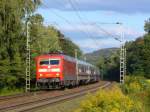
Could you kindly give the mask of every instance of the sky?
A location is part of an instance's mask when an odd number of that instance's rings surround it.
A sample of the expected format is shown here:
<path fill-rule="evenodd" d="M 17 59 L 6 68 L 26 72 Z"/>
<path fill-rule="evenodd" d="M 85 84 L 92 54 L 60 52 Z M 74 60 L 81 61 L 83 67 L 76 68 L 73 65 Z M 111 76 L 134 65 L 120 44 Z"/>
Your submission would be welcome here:
<path fill-rule="evenodd" d="M 44 18 L 44 24 L 47 25 L 52 25 L 61 31 L 66 37 L 70 39 L 79 46 L 84 53 L 87 53 L 92 52 L 96 50 L 105 48 L 118 47 L 120 46 L 120 42 L 115 39 L 115 38 L 119 38 L 120 39 L 121 34 L 123 34 L 125 39 L 125 41 L 131 41 L 143 35 L 144 35 L 144 23 L 149 17 L 150 19 L 150 10 L 149 3 L 150 5 L 150 0 L 43 0 L 43 1 L 42 5 L 38 8 L 37 13 L 40 13 Z M 122 25 L 116 24 L 117 22 L 122 23 Z"/>

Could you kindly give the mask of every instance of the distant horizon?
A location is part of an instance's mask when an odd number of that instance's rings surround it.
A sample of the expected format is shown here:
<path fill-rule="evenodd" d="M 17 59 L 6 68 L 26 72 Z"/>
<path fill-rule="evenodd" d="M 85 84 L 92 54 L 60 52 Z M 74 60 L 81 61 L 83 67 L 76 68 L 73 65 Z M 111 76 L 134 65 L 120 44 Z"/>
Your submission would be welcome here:
<path fill-rule="evenodd" d="M 121 49 L 118 47 L 112 47 L 108 48 L 101 48 L 91 52 L 83 53 L 86 54 L 90 54 L 101 50 L 110 49 Z"/>

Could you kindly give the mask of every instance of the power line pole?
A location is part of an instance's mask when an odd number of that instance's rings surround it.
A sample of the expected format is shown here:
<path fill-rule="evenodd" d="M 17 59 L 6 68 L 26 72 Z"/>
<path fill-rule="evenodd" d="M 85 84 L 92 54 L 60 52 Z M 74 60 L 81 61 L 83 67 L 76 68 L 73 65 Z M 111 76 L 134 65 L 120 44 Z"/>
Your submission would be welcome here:
<path fill-rule="evenodd" d="M 114 35 L 113 35 L 100 27 L 99 28 L 99 29 L 112 37 L 116 40 L 120 42 L 121 43 L 120 48 L 120 82 L 121 84 L 124 83 L 125 79 L 126 71 L 127 70 L 126 65 L 126 51 L 124 37 L 123 29 L 122 30 L 122 31 L 120 31 L 120 39 L 118 38 Z M 116 24 L 120 25 L 120 29 L 121 30 L 121 28 L 122 28 L 124 27 L 122 26 L 123 24 L 119 22 L 115 23 L 98 23 L 101 24 Z"/>
<path fill-rule="evenodd" d="M 78 57 L 77 50 L 78 49 L 75 49 L 75 53 L 76 65 L 76 77 L 77 75 L 76 82 L 77 86 L 79 82 L 78 81 L 78 60 L 77 55 Z"/>
<path fill-rule="evenodd" d="M 123 84 L 125 80 L 126 68 L 126 50 L 124 40 L 124 34 L 121 30 L 121 42 L 120 55 L 120 83 Z M 120 24 L 120 29 L 122 25 L 122 23 L 118 23 Z"/>
<path fill-rule="evenodd" d="M 125 76 L 127 73 L 127 57 L 126 52 L 127 54 L 126 47 L 125 50 Z"/>
<path fill-rule="evenodd" d="M 26 24 L 26 39 L 27 37 L 26 44 L 26 92 L 30 91 L 30 68 L 31 62 L 30 64 L 31 59 L 30 56 L 31 58 L 30 54 L 31 56 L 30 47 L 30 42 L 29 29 L 29 22 L 27 19 Z"/>

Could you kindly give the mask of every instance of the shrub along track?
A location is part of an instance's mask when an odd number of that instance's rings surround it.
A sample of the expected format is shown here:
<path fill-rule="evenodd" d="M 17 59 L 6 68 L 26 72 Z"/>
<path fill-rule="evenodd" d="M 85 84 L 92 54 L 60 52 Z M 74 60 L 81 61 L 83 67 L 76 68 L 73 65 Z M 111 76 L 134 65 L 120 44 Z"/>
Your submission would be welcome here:
<path fill-rule="evenodd" d="M 79 97 L 88 93 L 89 92 L 94 92 L 98 90 L 100 88 L 105 88 L 110 86 L 111 84 L 110 82 L 106 82 L 100 81 L 100 83 L 90 84 L 91 85 L 82 86 L 78 88 L 69 89 L 62 91 L 55 91 L 47 92 L 44 94 L 34 94 L 30 96 L 22 97 L 15 99 L 17 100 L 13 99 L 7 100 L 7 102 L 0 102 L 0 111 L 3 112 L 9 111 L 10 112 L 27 112 L 32 111 L 37 109 L 42 108 L 45 106 L 55 104 L 63 101 L 70 100 L 76 97 Z"/>

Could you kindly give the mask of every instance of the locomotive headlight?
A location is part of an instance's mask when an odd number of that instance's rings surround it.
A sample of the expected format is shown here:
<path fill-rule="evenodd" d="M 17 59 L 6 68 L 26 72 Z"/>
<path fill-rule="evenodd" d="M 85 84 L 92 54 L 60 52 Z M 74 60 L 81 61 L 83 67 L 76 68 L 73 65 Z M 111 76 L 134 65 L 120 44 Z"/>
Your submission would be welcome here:
<path fill-rule="evenodd" d="M 40 74 L 40 77 L 44 76 L 42 75 L 44 74 Z"/>
<path fill-rule="evenodd" d="M 60 69 L 58 68 L 55 68 L 51 69 L 51 72 L 60 72 Z"/>
<path fill-rule="evenodd" d="M 39 69 L 39 72 L 47 72 L 47 69 Z"/>
<path fill-rule="evenodd" d="M 56 76 L 59 76 L 61 74 L 57 73 Z"/>

